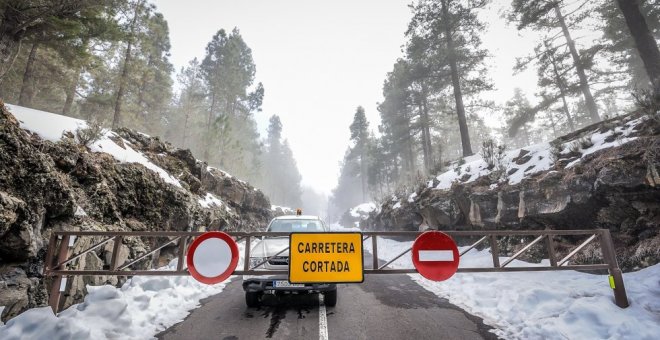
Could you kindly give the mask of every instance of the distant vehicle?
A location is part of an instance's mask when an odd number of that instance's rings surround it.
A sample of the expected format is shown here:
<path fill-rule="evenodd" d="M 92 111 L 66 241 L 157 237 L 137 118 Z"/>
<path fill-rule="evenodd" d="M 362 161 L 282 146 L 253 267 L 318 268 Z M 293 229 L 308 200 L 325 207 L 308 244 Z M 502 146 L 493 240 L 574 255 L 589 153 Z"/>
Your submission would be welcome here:
<path fill-rule="evenodd" d="M 242 285 L 245 293 L 247 307 L 257 307 L 264 294 L 297 294 L 322 293 L 324 297 L 324 304 L 331 307 L 336 305 L 337 297 L 337 284 L 316 283 L 312 284 L 291 284 L 286 275 L 250 276 L 245 274 Z M 289 270 L 289 254 L 288 250 L 266 261 L 267 258 L 276 254 L 289 245 L 289 238 L 285 236 L 266 236 L 253 247 L 250 252 L 250 268 L 262 264 L 253 270 Z M 289 215 L 276 217 L 268 225 L 266 232 L 328 232 L 329 228 L 318 216 L 304 215 Z"/>

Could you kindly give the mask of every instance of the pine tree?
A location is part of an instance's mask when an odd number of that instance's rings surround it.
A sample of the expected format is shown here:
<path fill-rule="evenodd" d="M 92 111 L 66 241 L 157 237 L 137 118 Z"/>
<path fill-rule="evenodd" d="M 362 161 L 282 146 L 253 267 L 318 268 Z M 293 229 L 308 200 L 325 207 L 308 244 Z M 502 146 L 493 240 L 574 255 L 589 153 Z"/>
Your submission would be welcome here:
<path fill-rule="evenodd" d="M 356 158 L 351 155 L 351 149 L 347 148 L 343 160 L 340 164 L 340 173 L 337 186 L 332 192 L 329 201 L 328 214 L 330 220 L 336 221 L 349 209 L 363 202 L 362 197 L 361 182 L 357 175 L 360 173 L 360 166 Z"/>
<path fill-rule="evenodd" d="M 195 58 L 189 62 L 187 67 L 183 67 L 179 73 L 177 79 L 181 89 L 177 99 L 176 108 L 172 113 L 169 124 L 172 128 L 168 130 L 166 135 L 168 140 L 173 141 L 183 148 L 188 148 L 199 143 L 196 132 L 202 125 L 203 108 L 205 104 L 206 92 L 202 78 L 200 64 L 197 58 Z"/>
<path fill-rule="evenodd" d="M 255 72 L 255 67 L 252 57 L 251 51 L 244 42 L 236 27 L 229 35 L 222 29 L 217 32 L 207 46 L 206 54 L 201 66 L 205 82 L 209 92 L 210 102 L 207 119 L 206 144 L 204 148 L 203 157 L 209 160 L 211 149 L 211 144 L 220 134 L 226 134 L 230 116 L 236 116 L 240 114 L 249 115 L 250 103 L 251 98 L 248 89 L 253 83 Z M 228 152 L 227 147 L 230 145 L 219 140 L 219 148 L 224 152 Z M 214 124 L 217 119 L 222 122 Z"/>
<path fill-rule="evenodd" d="M 105 0 L 64 0 L 60 1 L 12 0 L 5 0 L 0 5 L 0 82 L 2 82 L 5 75 L 11 68 L 20 50 L 21 44 L 26 40 L 33 41 L 43 41 L 48 37 L 56 37 L 61 42 L 65 40 L 72 40 L 79 37 L 80 33 L 87 30 L 94 30 L 105 25 L 108 19 L 104 12 Z"/>
<path fill-rule="evenodd" d="M 358 106 L 356 110 L 352 124 L 350 125 L 351 139 L 355 146 L 354 148 L 355 156 L 359 159 L 360 169 L 360 175 L 362 195 L 362 201 L 367 203 L 368 197 L 368 180 L 367 176 L 368 162 L 367 154 L 369 133 L 368 132 L 368 123 L 363 106 Z"/>
<path fill-rule="evenodd" d="M 557 47 L 553 47 L 548 39 L 543 39 L 534 49 L 534 54 L 530 57 L 519 59 L 514 69 L 517 72 L 524 70 L 533 62 L 537 65 L 538 86 L 540 90 L 538 94 L 542 100 L 537 106 L 524 108 L 526 110 L 518 110 L 516 114 L 511 116 L 508 121 L 509 135 L 514 136 L 520 128 L 533 121 L 539 112 L 544 111 L 552 121 L 552 127 L 556 130 L 560 122 L 555 122 L 554 112 L 559 111 L 563 113 L 562 121 L 567 124 L 567 129 L 562 127 L 560 129 L 564 134 L 576 130 L 575 117 L 571 114 L 568 104 L 568 98 L 579 93 L 580 89 L 578 81 L 570 77 L 573 72 L 574 64 L 569 62 L 570 54 L 566 51 L 562 51 Z M 558 108 L 555 107 L 558 102 L 562 106 Z"/>
<path fill-rule="evenodd" d="M 417 37 L 425 42 L 435 59 L 432 67 L 440 74 L 448 75 L 451 80 L 451 84 L 463 151 L 463 156 L 468 156 L 474 154 L 472 150 L 464 101 L 466 93 L 474 94 L 492 87 L 485 79 L 484 75 L 483 60 L 488 53 L 480 47 L 479 33 L 484 30 L 484 25 L 477 18 L 476 11 L 487 4 L 488 0 L 476 1 L 446 0 L 437 1 L 421 0 L 413 9 L 413 18 L 406 33 L 410 37 Z"/>
<path fill-rule="evenodd" d="M 524 95 L 520 88 L 514 88 L 514 95 L 512 99 L 506 102 L 504 110 L 504 115 L 506 118 L 507 125 L 511 125 L 516 118 L 526 114 L 531 108 L 531 106 L 528 100 Z M 518 148 L 533 144 L 532 143 L 530 138 L 531 128 L 530 123 L 527 122 L 521 125 L 520 130 L 515 136 L 509 136 L 513 138 L 509 144 L 510 148 Z"/>
<path fill-rule="evenodd" d="M 579 54 L 573 38 L 568 27 L 576 24 L 575 22 L 567 22 L 567 18 L 561 10 L 564 5 L 562 1 L 552 0 L 512 0 L 512 12 L 509 17 L 509 21 L 515 21 L 519 30 L 530 28 L 540 31 L 546 31 L 554 29 L 560 29 L 569 53 L 573 61 L 575 71 L 579 80 L 579 87 L 586 104 L 586 108 L 592 122 L 597 122 L 601 120 L 598 112 L 598 108 L 594 99 L 586 73 L 586 65 L 585 60 L 591 59 Z M 587 16 L 577 16 L 576 20 L 578 23 Z M 590 0 L 584 0 L 582 4 L 586 4 Z M 583 5 L 578 5 L 579 9 Z M 587 52 L 587 56 L 591 57 Z"/>
<path fill-rule="evenodd" d="M 272 115 L 269 121 L 268 132 L 266 140 L 266 149 L 263 156 L 265 168 L 268 169 L 264 177 L 263 189 L 270 198 L 272 203 L 292 207 L 299 207 L 301 204 L 301 182 L 302 178 L 297 167 L 293 154 L 287 141 L 282 139 L 282 124 L 278 115 Z"/>
<path fill-rule="evenodd" d="M 137 0 L 128 5 L 129 16 L 132 17 L 124 30 L 126 46 L 122 62 L 122 69 L 120 77 L 114 105 L 114 113 L 112 121 L 112 128 L 115 129 L 121 125 L 121 115 L 124 93 L 128 85 L 129 69 L 131 64 L 132 50 L 136 40 L 139 28 L 138 25 L 141 23 L 137 20 L 144 15 L 150 15 L 147 13 L 142 13 L 150 10 L 146 5 L 146 0 Z"/>
<path fill-rule="evenodd" d="M 625 19 L 616 1 L 605 1 L 598 9 L 602 25 L 600 28 L 602 29 L 604 38 L 602 42 L 605 51 L 609 54 L 611 62 L 620 67 L 623 74 L 630 77 L 628 88 L 642 88 L 647 86 L 650 82 L 643 63 L 630 32 Z M 660 8 L 656 2 L 647 0 L 638 1 L 639 9 L 651 34 L 656 40 L 660 40 Z"/>
<path fill-rule="evenodd" d="M 660 102 L 660 51 L 656 39 L 652 34 L 641 10 L 637 0 L 616 0 L 624 17 L 630 33 L 632 36 L 637 50 L 642 60 L 647 73 L 654 90 L 656 101 Z M 657 21 L 652 25 L 657 26 Z"/>

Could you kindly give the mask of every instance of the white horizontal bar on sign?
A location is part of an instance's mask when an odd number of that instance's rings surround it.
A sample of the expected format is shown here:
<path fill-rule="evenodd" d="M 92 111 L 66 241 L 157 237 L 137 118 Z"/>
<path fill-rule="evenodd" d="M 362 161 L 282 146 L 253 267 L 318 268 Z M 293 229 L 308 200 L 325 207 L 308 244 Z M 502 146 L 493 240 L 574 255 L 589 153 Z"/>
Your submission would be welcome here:
<path fill-rule="evenodd" d="M 454 255 L 452 250 L 419 250 L 419 261 L 454 261 Z"/>

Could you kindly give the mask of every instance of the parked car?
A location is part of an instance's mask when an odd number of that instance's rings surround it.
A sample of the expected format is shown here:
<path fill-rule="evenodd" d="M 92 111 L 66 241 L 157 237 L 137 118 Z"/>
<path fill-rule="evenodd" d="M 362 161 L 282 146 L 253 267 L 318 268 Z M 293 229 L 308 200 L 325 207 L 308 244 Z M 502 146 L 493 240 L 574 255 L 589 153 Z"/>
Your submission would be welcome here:
<path fill-rule="evenodd" d="M 337 284 L 320 283 L 308 284 L 294 284 L 289 282 L 287 275 L 276 275 L 254 276 L 244 275 L 242 284 L 245 294 L 246 303 L 248 307 L 257 307 L 264 294 L 297 294 L 322 293 L 324 297 L 324 304 L 328 306 L 335 306 L 337 299 Z M 289 270 L 289 254 L 288 250 L 266 261 L 268 257 L 272 256 L 289 246 L 289 236 L 266 236 L 254 245 L 250 252 L 250 268 L 260 265 L 253 270 Z M 329 228 L 318 216 L 304 215 L 287 215 L 274 218 L 266 228 L 266 232 L 328 232 Z"/>

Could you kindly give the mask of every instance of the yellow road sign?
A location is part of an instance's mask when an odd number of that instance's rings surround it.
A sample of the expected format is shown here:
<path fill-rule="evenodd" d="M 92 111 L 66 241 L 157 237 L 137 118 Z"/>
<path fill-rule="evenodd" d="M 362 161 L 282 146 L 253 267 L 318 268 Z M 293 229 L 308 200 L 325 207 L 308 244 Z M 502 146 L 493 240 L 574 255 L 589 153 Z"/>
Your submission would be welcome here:
<path fill-rule="evenodd" d="M 363 282 L 364 278 L 363 271 L 363 259 L 362 234 L 355 233 L 292 233 L 290 237 L 289 279 L 290 283 L 348 283 Z"/>

